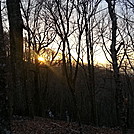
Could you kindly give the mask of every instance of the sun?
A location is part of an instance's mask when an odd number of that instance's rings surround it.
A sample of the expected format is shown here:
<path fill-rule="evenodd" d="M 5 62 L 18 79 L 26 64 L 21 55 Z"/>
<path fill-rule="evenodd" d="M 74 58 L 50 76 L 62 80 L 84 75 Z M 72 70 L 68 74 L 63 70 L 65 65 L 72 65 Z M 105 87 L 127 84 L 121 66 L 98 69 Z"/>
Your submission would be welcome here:
<path fill-rule="evenodd" d="M 44 62 L 45 60 L 43 57 L 39 56 L 38 59 L 40 62 Z"/>

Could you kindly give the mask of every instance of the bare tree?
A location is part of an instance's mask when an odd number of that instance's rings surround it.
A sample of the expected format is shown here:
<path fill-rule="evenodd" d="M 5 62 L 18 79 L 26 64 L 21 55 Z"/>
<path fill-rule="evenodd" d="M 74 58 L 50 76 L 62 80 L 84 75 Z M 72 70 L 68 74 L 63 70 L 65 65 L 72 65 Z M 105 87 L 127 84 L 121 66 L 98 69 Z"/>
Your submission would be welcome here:
<path fill-rule="evenodd" d="M 72 44 L 71 39 L 71 35 L 78 29 L 77 26 L 78 26 L 77 23 L 78 20 L 80 25 L 80 18 L 74 17 L 73 19 L 72 15 L 74 10 L 75 13 L 75 2 L 74 0 L 72 1 L 67 0 L 63 1 L 57 0 L 53 0 L 55 1 L 49 1 L 44 4 L 46 6 L 47 10 L 51 16 L 51 18 L 54 24 L 55 28 L 55 30 L 61 41 L 60 43 L 62 44 L 62 58 L 63 70 L 63 74 L 68 84 L 68 86 L 72 96 L 74 109 L 76 118 L 79 123 L 79 125 L 81 121 L 80 116 L 77 99 L 76 98 L 76 85 L 75 87 L 77 76 L 78 69 L 80 54 L 81 38 L 83 31 L 83 27 L 79 28 L 78 32 L 80 32 L 78 36 L 79 36 L 78 43 L 77 54 L 77 58 L 75 66 L 75 70 L 72 61 L 72 52 L 71 48 Z"/>
<path fill-rule="evenodd" d="M 12 87 L 11 88 L 13 96 L 13 110 L 14 114 L 21 114 L 21 115 L 25 114 L 25 101 L 23 83 L 24 85 L 23 70 L 23 22 L 20 10 L 20 0 L 7 0 L 6 3 L 7 3 L 8 17 L 9 21 L 10 37 L 10 42 L 11 64 L 12 83 Z"/>
<path fill-rule="evenodd" d="M 97 22 L 95 18 L 95 14 L 97 13 L 97 9 L 101 0 L 98 0 L 94 1 L 88 1 L 84 2 L 83 0 L 83 10 L 84 14 L 85 28 L 86 45 L 87 53 L 88 70 L 88 78 L 87 78 L 89 83 L 88 86 L 89 91 L 91 100 L 91 121 L 94 125 L 95 124 L 97 123 L 96 112 L 95 95 L 95 88 L 94 71 L 94 46 L 96 42 L 95 35 L 94 36 L 95 31 L 96 30 L 94 30 L 97 24 Z"/>
<path fill-rule="evenodd" d="M 29 66 L 32 63 L 36 64 L 35 65 L 35 70 L 33 70 L 34 74 L 34 95 L 33 97 L 30 95 L 32 99 L 32 103 L 34 103 L 34 110 L 36 115 L 40 115 L 44 114 L 42 113 L 43 105 L 45 104 L 41 104 L 42 102 L 43 97 L 40 93 L 39 79 L 39 75 L 40 69 L 39 70 L 40 62 L 38 59 L 40 55 L 41 56 L 43 57 L 44 54 L 47 49 L 46 49 L 54 40 L 56 36 L 55 32 L 54 32 L 52 23 L 49 20 L 49 16 L 43 12 L 46 10 L 42 8 L 42 3 L 38 1 L 34 0 L 25 1 L 25 0 L 21 2 L 21 7 L 23 14 L 24 23 L 25 35 L 26 35 L 25 40 L 25 56 L 26 54 L 25 61 L 29 63 L 30 63 Z M 28 65 L 27 68 L 27 69 L 29 73 Z M 44 89 L 44 93 L 46 90 L 47 89 Z M 28 73 L 26 75 L 28 76 Z M 31 111 L 30 113 L 33 111 L 29 110 Z M 28 100 L 30 101 L 29 98 Z M 28 77 L 27 78 L 29 79 Z M 29 103 L 30 105 L 30 102 Z"/>
<path fill-rule="evenodd" d="M 4 43 L 3 27 L 2 24 L 1 9 L 1 0 L 0 2 L 0 133 L 3 134 L 11 133 L 10 128 L 10 123 L 9 102 L 8 95 L 9 91 L 7 89 L 8 85 L 7 84 L 7 64 L 6 60 L 7 62 L 6 51 L 6 47 Z"/>
<path fill-rule="evenodd" d="M 120 74 L 118 61 L 117 54 L 119 50 L 119 48 L 118 50 L 119 46 L 116 50 L 117 40 L 117 18 L 115 10 L 116 2 L 116 0 L 106 0 L 107 4 L 108 4 L 108 8 L 109 14 L 111 21 L 112 25 L 111 42 L 110 48 L 112 63 L 114 73 L 114 77 L 116 86 L 115 85 L 116 91 L 116 105 L 117 115 L 117 119 L 119 124 L 122 128 L 123 129 L 123 133 L 127 133 L 125 132 L 126 124 L 126 115 L 125 111 L 126 108 L 124 104 L 124 98 L 122 86 L 120 78 Z"/>

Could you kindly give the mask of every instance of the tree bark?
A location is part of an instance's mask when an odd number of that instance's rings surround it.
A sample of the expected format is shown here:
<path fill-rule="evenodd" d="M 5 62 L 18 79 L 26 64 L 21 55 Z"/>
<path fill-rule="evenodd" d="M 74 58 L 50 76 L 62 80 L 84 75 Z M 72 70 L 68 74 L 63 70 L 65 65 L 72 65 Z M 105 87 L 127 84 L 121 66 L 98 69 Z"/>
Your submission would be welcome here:
<path fill-rule="evenodd" d="M 20 0 L 7 0 L 6 3 L 7 3 L 8 17 L 9 21 L 10 37 L 10 44 L 11 62 L 11 66 L 12 84 L 13 102 L 13 112 L 14 114 L 18 114 L 23 115 L 25 110 L 25 100 L 23 94 L 24 96 L 23 85 L 23 23 L 21 14 L 20 9 Z"/>
<path fill-rule="evenodd" d="M 117 31 L 117 19 L 115 11 L 115 8 L 116 0 L 106 0 L 106 1 L 108 4 L 108 9 L 112 24 L 112 42 L 110 48 L 111 53 L 112 63 L 114 74 L 116 93 L 116 106 L 117 120 L 118 124 L 122 129 L 123 134 L 127 133 L 126 132 L 126 113 L 126 109 L 124 101 L 126 101 L 123 99 L 125 99 L 123 95 L 122 82 L 121 84 L 120 75 L 118 62 L 117 53 L 118 51 L 116 49 L 116 43 L 117 33 L 116 35 Z"/>
<path fill-rule="evenodd" d="M 1 0 L 0 2 L 0 134 L 11 134 L 10 127 L 10 121 L 9 106 L 7 91 L 7 87 L 8 87 L 6 79 L 7 75 L 6 77 L 7 71 L 6 55 L 6 48 L 4 43 L 3 28 L 2 24 L 1 11 Z"/>

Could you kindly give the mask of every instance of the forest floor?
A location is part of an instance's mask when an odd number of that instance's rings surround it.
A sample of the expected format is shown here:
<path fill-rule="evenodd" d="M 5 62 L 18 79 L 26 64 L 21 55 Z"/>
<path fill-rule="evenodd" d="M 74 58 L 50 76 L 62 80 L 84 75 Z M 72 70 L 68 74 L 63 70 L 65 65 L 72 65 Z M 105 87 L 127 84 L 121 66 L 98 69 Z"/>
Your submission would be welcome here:
<path fill-rule="evenodd" d="M 51 119 L 42 118 L 38 117 L 37 117 L 33 119 L 26 119 L 22 118 L 20 119 L 14 119 L 12 122 L 12 127 L 11 127 L 13 134 L 80 134 L 80 127 L 75 123 L 68 123 L 64 121 L 59 121 Z M 121 131 L 115 128 L 99 128 L 87 125 L 82 125 L 82 134 L 122 134 Z M 134 131 L 129 131 L 128 134 L 134 134 Z"/>

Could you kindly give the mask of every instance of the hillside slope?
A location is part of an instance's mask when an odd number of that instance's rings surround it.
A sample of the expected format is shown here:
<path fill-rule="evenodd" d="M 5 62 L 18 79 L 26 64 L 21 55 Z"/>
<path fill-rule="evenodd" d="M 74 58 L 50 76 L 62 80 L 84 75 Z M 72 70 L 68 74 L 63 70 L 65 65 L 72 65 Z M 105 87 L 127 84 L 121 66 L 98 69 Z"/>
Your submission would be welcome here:
<path fill-rule="evenodd" d="M 41 118 L 37 117 L 33 119 L 22 119 L 24 118 L 13 120 L 12 123 L 12 130 L 13 134 L 78 134 L 80 133 L 80 129 L 76 123 L 68 123 L 63 121 L 59 121 L 51 119 Z M 108 128 L 98 128 L 86 125 L 84 125 L 83 124 L 82 129 L 83 134 L 121 134 L 121 132 L 115 128 L 112 129 Z M 127 133 L 129 134 L 134 134 L 132 131 L 130 132 Z"/>

